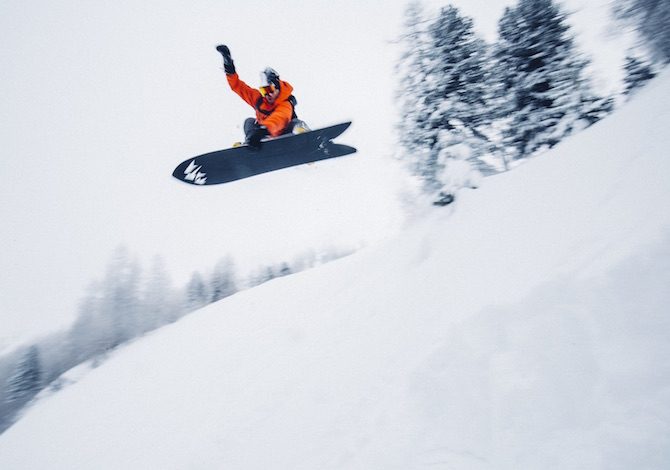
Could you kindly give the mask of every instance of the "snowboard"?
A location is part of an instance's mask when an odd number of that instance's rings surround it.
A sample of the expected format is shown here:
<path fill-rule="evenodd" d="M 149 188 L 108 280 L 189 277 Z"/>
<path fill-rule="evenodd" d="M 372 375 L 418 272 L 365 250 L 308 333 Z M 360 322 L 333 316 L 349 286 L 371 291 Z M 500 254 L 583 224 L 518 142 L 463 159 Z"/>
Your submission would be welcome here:
<path fill-rule="evenodd" d="M 266 140 L 261 143 L 260 149 L 253 149 L 246 145 L 208 153 L 185 160 L 173 171 L 173 176 L 183 182 L 196 185 L 210 185 L 226 183 L 289 167 L 352 154 L 358 151 L 353 147 L 331 142 L 350 126 L 351 122 L 343 123 L 294 135 L 289 134 Z"/>

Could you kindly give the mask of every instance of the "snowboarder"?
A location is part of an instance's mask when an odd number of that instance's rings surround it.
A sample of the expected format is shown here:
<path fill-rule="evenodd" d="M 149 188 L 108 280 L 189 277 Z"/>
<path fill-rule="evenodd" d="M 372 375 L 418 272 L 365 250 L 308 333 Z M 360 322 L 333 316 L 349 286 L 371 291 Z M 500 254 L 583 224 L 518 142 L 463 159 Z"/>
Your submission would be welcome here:
<path fill-rule="evenodd" d="M 309 130 L 305 124 L 297 118 L 295 111 L 297 101 L 292 94 L 293 88 L 288 82 L 279 79 L 279 74 L 273 69 L 268 67 L 261 72 L 261 84 L 258 89 L 252 88 L 240 79 L 237 74 L 230 50 L 226 45 L 220 45 L 215 48 L 223 57 L 224 69 L 230 88 L 256 111 L 256 117 L 246 119 L 244 123 L 245 144 L 254 149 L 259 149 L 263 138 L 268 137 L 275 137 L 288 133 L 299 133 Z"/>

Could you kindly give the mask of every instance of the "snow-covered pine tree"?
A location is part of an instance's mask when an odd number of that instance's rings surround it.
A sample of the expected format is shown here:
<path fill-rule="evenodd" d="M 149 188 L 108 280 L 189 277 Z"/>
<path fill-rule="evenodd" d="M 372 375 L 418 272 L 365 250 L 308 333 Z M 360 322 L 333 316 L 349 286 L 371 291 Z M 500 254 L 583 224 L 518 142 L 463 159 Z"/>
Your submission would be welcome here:
<path fill-rule="evenodd" d="M 141 268 L 136 258 L 132 256 L 126 246 L 117 248 L 108 267 L 106 275 L 101 285 L 102 292 L 100 306 L 100 313 L 106 321 L 111 323 L 110 349 L 138 336 L 141 331 L 141 324 L 139 316 L 140 306 L 139 290 L 140 284 Z"/>
<path fill-rule="evenodd" d="M 279 265 L 278 272 L 278 276 L 280 277 L 287 276 L 293 274 L 293 270 L 289 264 L 285 262 L 283 262 Z"/>
<path fill-rule="evenodd" d="M 626 74 L 624 78 L 625 87 L 624 94 L 629 95 L 637 89 L 642 87 L 646 82 L 655 77 L 656 75 L 652 69 L 651 64 L 647 63 L 636 57 L 628 56 L 625 63 L 624 67 Z"/>
<path fill-rule="evenodd" d="M 247 285 L 252 288 L 261 285 L 274 279 L 278 277 L 278 275 L 274 266 L 269 265 L 267 266 L 260 266 L 252 272 L 249 276 L 247 281 Z"/>
<path fill-rule="evenodd" d="M 614 4 L 614 10 L 618 17 L 623 19 L 633 25 L 637 31 L 643 43 L 656 61 L 665 64 L 670 63 L 670 2 L 667 0 L 617 0 Z"/>
<path fill-rule="evenodd" d="M 9 379 L 7 385 L 7 397 L 8 401 L 20 404 L 25 403 L 41 390 L 42 386 L 42 374 L 38 347 L 32 346 L 25 351 L 13 374 Z"/>
<path fill-rule="evenodd" d="M 74 355 L 82 361 L 106 352 L 142 333 L 142 324 L 139 318 L 141 304 L 139 294 L 141 267 L 138 262 L 125 247 L 121 246 L 116 249 L 108 266 L 103 281 L 90 284 L 89 291 L 80 304 L 78 317 L 69 333 L 69 343 Z"/>
<path fill-rule="evenodd" d="M 67 341 L 64 346 L 77 364 L 103 353 L 112 347 L 111 333 L 112 329 L 111 320 L 102 315 L 101 287 L 97 283 L 93 283 L 88 287 L 88 291 L 80 302 L 77 317 L 69 331 Z"/>
<path fill-rule="evenodd" d="M 545 147 L 551 147 L 576 129 L 587 125 L 600 115 L 596 110 L 601 109 L 606 113 L 607 107 L 592 93 L 589 81 L 584 76 L 588 60 L 577 50 L 566 20 L 566 15 L 553 0 L 520 0 L 517 6 L 507 8 L 499 22 L 499 39 L 495 47 L 495 75 L 502 83 L 501 91 L 503 99 L 499 113 L 507 116 L 503 132 L 505 145 L 513 151 L 514 158 L 523 158 Z"/>
<path fill-rule="evenodd" d="M 436 189 L 458 189 L 459 183 L 454 184 L 453 170 L 456 160 L 466 173 L 469 167 L 464 161 L 475 161 L 492 150 L 487 134 L 492 121 L 492 115 L 488 102 L 489 94 L 488 53 L 486 43 L 475 35 L 472 19 L 461 15 L 457 8 L 449 6 L 441 9 L 438 18 L 430 25 L 431 51 L 428 62 L 428 81 L 431 87 L 425 101 L 428 119 L 424 128 L 424 140 L 429 146 L 424 174 L 430 184 L 436 184 Z"/>
<path fill-rule="evenodd" d="M 396 65 L 396 72 L 399 78 L 399 88 L 396 95 L 400 113 L 400 119 L 397 127 L 398 139 L 402 152 L 401 158 L 408 162 L 412 174 L 421 174 L 421 156 L 425 149 L 424 137 L 420 132 L 428 115 L 424 106 L 424 102 L 428 89 L 426 78 L 427 56 L 430 49 L 426 25 L 427 21 L 423 18 L 423 8 L 421 2 L 417 0 L 413 0 L 408 3 L 405 13 L 404 31 L 400 37 L 399 43 L 402 49 L 399 60 Z"/>
<path fill-rule="evenodd" d="M 451 180 L 448 160 L 475 160 L 493 149 L 486 134 L 491 123 L 491 114 L 487 104 L 489 93 L 487 58 L 487 47 L 484 41 L 476 37 L 471 19 L 461 15 L 457 9 L 451 6 L 441 9 L 436 19 L 429 22 L 422 19 L 418 4 L 414 2 L 406 11 L 406 28 L 408 32 L 403 36 L 407 50 L 401 59 L 400 78 L 401 83 L 400 92 L 402 119 L 399 127 L 401 144 L 414 174 L 420 178 L 427 192 L 434 193 L 444 188 Z"/>
<path fill-rule="evenodd" d="M 153 261 L 145 286 L 142 292 L 140 315 L 140 331 L 145 332 L 150 331 L 163 325 L 176 321 L 180 315 L 180 311 L 179 306 L 176 301 L 170 278 L 165 267 L 162 257 L 156 256 Z"/>
<path fill-rule="evenodd" d="M 185 307 L 187 311 L 195 310 L 208 304 L 211 300 L 211 296 L 203 278 L 199 272 L 194 272 L 186 287 L 185 300 Z"/>
<path fill-rule="evenodd" d="M 219 261 L 216 265 L 210 281 L 211 302 L 215 302 L 221 299 L 231 295 L 238 291 L 237 287 L 235 269 L 235 265 L 232 257 L 228 256 Z"/>

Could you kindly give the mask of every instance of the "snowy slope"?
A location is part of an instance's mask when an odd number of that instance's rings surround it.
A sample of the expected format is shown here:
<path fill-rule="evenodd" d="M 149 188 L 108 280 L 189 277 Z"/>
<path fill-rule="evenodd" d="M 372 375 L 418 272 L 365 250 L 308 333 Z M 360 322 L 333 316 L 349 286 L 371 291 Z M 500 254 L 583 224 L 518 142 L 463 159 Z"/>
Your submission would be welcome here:
<path fill-rule="evenodd" d="M 116 352 L 108 361 L 60 392 L 35 404 L 22 420 L 0 437 L 0 469 L 381 469 L 438 468 L 461 469 L 663 469 L 670 463 L 670 320 L 666 315 L 670 297 L 670 159 L 666 158 L 670 142 L 670 75 L 664 74 L 617 114 L 513 172 L 487 179 L 481 189 L 461 193 L 457 205 L 425 214 L 401 235 L 319 269 L 276 280 L 213 305 Z"/>

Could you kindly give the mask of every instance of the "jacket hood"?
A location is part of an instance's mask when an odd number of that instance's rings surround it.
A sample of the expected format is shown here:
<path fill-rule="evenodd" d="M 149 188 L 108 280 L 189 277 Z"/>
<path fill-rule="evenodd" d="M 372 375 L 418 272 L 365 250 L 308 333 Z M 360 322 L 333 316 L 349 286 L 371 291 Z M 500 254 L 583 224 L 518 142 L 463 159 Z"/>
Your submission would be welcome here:
<path fill-rule="evenodd" d="M 279 87 L 280 93 L 277 98 L 277 101 L 283 101 L 288 100 L 288 98 L 292 95 L 293 89 L 292 85 L 291 85 L 287 82 L 281 80 L 279 81 L 280 85 Z"/>

